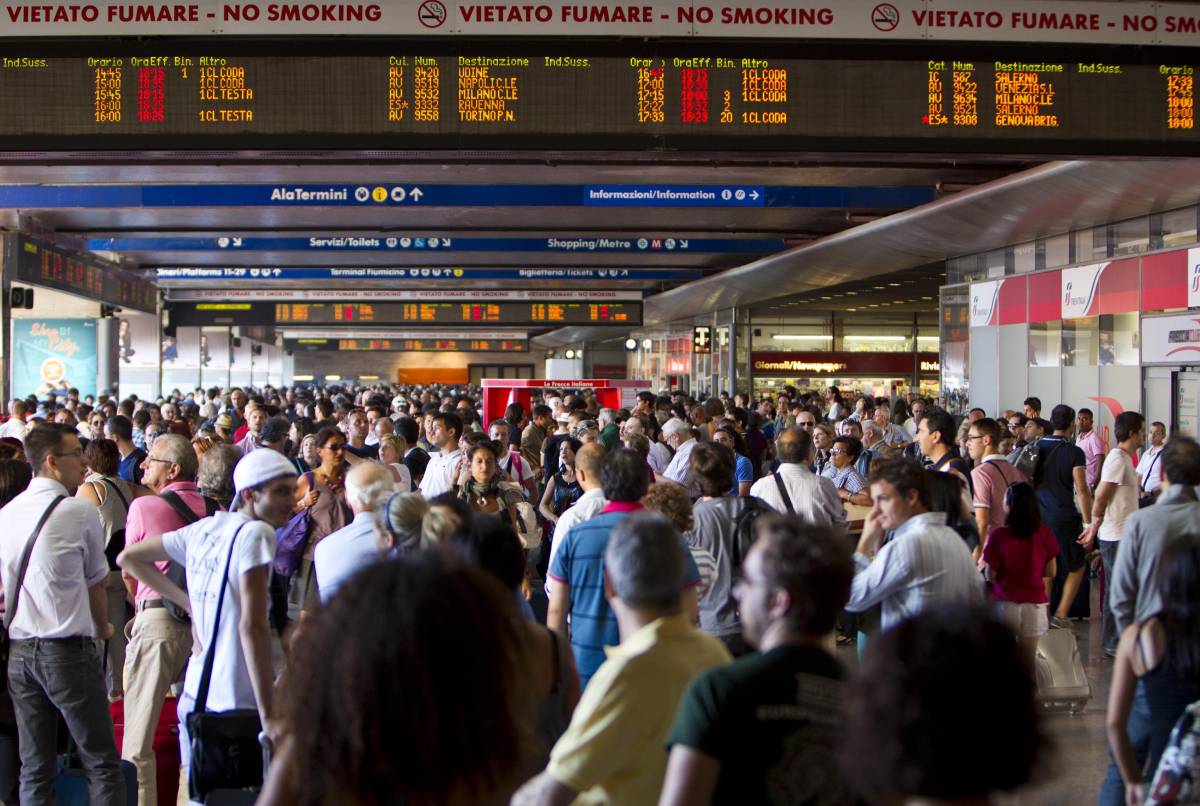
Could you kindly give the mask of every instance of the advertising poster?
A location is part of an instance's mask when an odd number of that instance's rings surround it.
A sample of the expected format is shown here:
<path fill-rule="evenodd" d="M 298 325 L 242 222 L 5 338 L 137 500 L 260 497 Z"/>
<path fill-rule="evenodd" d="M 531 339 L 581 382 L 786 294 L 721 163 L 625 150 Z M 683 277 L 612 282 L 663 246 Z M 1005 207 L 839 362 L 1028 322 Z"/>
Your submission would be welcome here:
<path fill-rule="evenodd" d="M 96 394 L 97 364 L 97 345 L 95 319 L 34 319 L 13 320 L 12 387 L 16 395 L 37 394 L 39 398 L 56 391 L 64 392 L 71 387 L 77 388 L 83 396 Z"/>
<path fill-rule="evenodd" d="M 184 391 L 196 388 L 199 384 L 200 356 L 200 327 L 177 327 L 175 337 L 162 336 L 163 386 L 166 391 L 177 389 Z"/>
<path fill-rule="evenodd" d="M 118 319 L 118 357 L 119 385 L 122 396 L 134 394 L 142 398 L 154 398 L 158 396 L 159 374 L 159 321 L 156 316 L 137 312 L 128 311 Z"/>

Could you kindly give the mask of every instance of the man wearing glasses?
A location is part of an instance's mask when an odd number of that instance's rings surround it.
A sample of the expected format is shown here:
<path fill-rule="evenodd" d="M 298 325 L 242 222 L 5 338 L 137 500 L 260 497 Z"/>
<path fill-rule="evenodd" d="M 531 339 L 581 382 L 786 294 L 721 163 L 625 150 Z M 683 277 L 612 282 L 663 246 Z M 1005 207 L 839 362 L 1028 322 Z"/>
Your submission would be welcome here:
<path fill-rule="evenodd" d="M 156 761 L 153 743 L 167 690 L 180 676 L 186 667 L 192 648 L 191 625 L 168 612 L 159 593 L 125 573 L 126 584 L 135 602 L 135 614 L 124 672 L 125 690 L 122 756 L 137 767 L 139 803 L 157 803 Z M 164 434 L 156 440 L 143 464 L 143 482 L 157 495 L 137 497 L 130 505 L 126 526 L 126 544 L 131 545 L 181 528 L 206 517 L 219 508 L 216 502 L 203 496 L 196 483 L 199 462 L 188 439 L 176 434 Z M 170 562 L 156 563 L 159 572 L 168 573 Z M 189 520 L 183 517 L 184 510 L 191 513 Z"/>
<path fill-rule="evenodd" d="M 105 534 L 96 506 L 73 497 L 85 474 L 80 441 L 72 428 L 53 423 L 34 427 L 25 438 L 25 449 L 36 478 L 4 508 L 0 520 L 6 525 L 0 538 L 0 572 L 5 593 L 5 620 L 11 640 L 7 679 L 17 722 L 21 763 L 20 801 L 27 804 L 53 801 L 57 723 L 61 712 L 80 751 L 92 803 L 125 803 L 126 789 L 115 742 L 97 641 L 108 639 L 114 630 L 108 620 L 107 589 L 109 570 L 104 551 Z"/>

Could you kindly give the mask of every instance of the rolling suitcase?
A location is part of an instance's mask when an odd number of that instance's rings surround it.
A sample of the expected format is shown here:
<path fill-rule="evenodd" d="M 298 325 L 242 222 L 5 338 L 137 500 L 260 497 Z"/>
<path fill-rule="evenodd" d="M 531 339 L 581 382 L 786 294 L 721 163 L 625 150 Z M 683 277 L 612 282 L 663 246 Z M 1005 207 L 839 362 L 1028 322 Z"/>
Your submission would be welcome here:
<path fill-rule="evenodd" d="M 156 764 L 156 781 L 158 796 L 158 806 L 175 806 L 180 768 L 179 728 L 176 709 L 177 701 L 174 697 L 166 697 L 164 703 L 153 741 Z M 118 749 L 123 748 L 124 713 L 122 699 L 110 705 Z"/>
<path fill-rule="evenodd" d="M 1039 639 L 1035 659 L 1035 665 L 1038 703 L 1046 710 L 1064 710 L 1075 716 L 1091 698 L 1091 687 L 1084 670 L 1075 635 L 1071 629 L 1052 628 Z"/>

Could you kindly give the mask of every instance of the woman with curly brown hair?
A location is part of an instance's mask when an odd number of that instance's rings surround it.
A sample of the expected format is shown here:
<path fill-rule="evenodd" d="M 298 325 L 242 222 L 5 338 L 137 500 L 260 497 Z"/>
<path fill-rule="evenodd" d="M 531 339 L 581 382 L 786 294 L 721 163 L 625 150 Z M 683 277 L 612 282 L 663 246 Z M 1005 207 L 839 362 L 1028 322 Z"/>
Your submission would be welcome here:
<path fill-rule="evenodd" d="M 388 803 L 464 805 L 507 803 L 533 750 L 533 724 L 539 699 L 530 669 L 536 666 L 527 631 L 520 621 L 512 595 L 486 571 L 456 562 L 437 551 L 370 566 L 310 621 L 309 631 L 295 647 L 283 696 L 282 739 L 259 804 L 297 806 Z"/>

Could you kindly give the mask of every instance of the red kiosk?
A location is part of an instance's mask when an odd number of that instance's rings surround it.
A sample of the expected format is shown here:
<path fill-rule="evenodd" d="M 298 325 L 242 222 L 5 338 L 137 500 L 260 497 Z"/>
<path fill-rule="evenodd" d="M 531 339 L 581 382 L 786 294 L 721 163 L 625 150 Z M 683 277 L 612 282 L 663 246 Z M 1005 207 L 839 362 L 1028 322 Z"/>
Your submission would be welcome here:
<path fill-rule="evenodd" d="M 482 380 L 483 390 L 483 417 L 486 425 L 497 419 L 502 419 L 509 403 L 520 403 L 528 414 L 530 410 L 534 389 L 548 389 L 575 390 L 590 389 L 594 391 L 600 406 L 615 409 L 632 407 L 638 393 L 650 389 L 650 382 L 645 380 L 613 380 L 595 379 L 573 380 L 523 379 L 504 379 L 486 378 Z"/>

